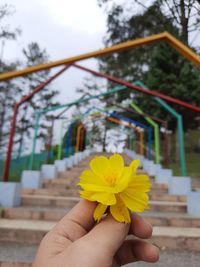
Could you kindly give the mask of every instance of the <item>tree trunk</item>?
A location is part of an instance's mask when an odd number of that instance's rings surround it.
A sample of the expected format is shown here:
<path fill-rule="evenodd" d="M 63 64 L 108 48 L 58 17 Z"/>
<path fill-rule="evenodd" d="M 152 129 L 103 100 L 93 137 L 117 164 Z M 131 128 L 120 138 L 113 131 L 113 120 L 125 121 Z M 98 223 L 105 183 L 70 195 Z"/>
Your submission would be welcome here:
<path fill-rule="evenodd" d="M 27 126 L 23 121 L 22 124 L 21 128 L 22 126 L 21 131 L 20 133 L 19 131 L 19 135 L 21 135 L 20 138 L 18 152 L 17 158 L 20 158 L 21 156 L 22 149 L 24 138 L 25 130 L 26 132 L 28 128 Z M 27 112 L 28 108 L 28 104 L 27 103 L 25 107 L 24 108 L 23 117 L 25 120 Z"/>
<path fill-rule="evenodd" d="M 175 162 L 178 164 L 180 164 L 180 159 L 179 146 L 178 131 L 177 127 L 175 133 Z"/>
<path fill-rule="evenodd" d="M 4 101 L 2 101 L 2 110 L 0 114 L 0 148 L 2 148 L 2 153 L 3 151 L 3 146 L 5 142 L 2 141 L 4 141 L 3 139 L 4 135 L 3 128 L 6 121 L 6 111 L 7 111 L 6 109 L 8 105 L 7 100 L 6 102 L 8 95 L 8 91 L 7 89 L 4 97 Z"/>
<path fill-rule="evenodd" d="M 103 152 L 106 152 L 106 141 L 107 129 L 107 125 L 105 125 L 104 132 L 103 140 L 102 147 Z"/>
<path fill-rule="evenodd" d="M 181 26 L 181 36 L 183 40 L 187 45 L 188 43 L 188 17 L 187 19 L 186 14 L 185 2 L 184 0 L 180 0 L 180 10 L 181 14 L 180 18 Z"/>

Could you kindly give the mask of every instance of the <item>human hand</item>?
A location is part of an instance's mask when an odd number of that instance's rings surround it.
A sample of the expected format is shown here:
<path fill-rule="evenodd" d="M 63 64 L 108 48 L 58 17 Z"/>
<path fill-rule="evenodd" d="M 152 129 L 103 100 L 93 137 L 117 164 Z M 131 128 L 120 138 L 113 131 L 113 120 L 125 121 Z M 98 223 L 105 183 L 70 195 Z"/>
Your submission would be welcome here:
<path fill-rule="evenodd" d="M 133 262 L 137 261 L 156 262 L 159 257 L 159 251 L 157 247 L 141 239 L 146 239 L 151 237 L 152 231 L 152 226 L 138 215 L 134 213 L 130 224 L 119 223 L 113 219 L 111 215 L 107 215 L 100 223 L 96 224 L 93 219 L 93 214 L 96 207 L 96 203 L 85 200 L 81 200 L 61 221 L 57 223 L 55 227 L 43 238 L 33 264 L 32 267 L 118 267 Z M 125 240 L 128 235 L 132 235 L 130 240 Z M 137 239 L 133 237 L 134 235 Z"/>

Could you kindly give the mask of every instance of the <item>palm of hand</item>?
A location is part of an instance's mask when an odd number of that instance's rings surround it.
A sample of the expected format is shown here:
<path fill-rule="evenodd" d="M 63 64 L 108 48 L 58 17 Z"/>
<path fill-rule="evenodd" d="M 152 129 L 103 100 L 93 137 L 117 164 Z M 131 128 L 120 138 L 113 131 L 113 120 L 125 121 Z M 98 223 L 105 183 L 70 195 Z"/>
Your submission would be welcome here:
<path fill-rule="evenodd" d="M 141 238 L 149 238 L 152 233 L 152 229 L 150 225 L 135 213 L 130 225 L 118 223 L 109 215 L 96 226 L 93 220 L 93 214 L 96 204 L 82 199 L 47 235 L 46 235 L 42 241 L 34 262 L 32 267 L 106 267 L 118 267 L 128 263 L 140 260 L 152 262 L 157 261 L 159 254 L 158 249 L 154 246 L 142 240 L 133 238 L 129 240 L 125 240 L 128 233 L 129 234 Z"/>

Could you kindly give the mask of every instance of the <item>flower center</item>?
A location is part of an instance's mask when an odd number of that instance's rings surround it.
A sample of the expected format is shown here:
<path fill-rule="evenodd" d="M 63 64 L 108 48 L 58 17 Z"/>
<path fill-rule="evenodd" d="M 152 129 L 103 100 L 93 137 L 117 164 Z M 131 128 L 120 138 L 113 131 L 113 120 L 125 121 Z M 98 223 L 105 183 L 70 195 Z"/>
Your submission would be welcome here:
<path fill-rule="evenodd" d="M 107 175 L 105 175 L 105 179 L 107 183 L 111 186 L 115 186 L 117 176 L 116 173 L 112 173 L 114 172 L 111 173 Z"/>

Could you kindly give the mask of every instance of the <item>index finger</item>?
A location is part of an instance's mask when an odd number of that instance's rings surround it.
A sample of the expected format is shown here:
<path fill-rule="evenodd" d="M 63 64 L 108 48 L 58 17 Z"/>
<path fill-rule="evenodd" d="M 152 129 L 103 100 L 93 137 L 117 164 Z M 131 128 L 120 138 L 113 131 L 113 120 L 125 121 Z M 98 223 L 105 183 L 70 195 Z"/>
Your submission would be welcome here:
<path fill-rule="evenodd" d="M 94 211 L 97 205 L 96 202 L 91 202 L 84 199 L 81 199 L 61 220 L 57 223 L 53 230 L 54 230 L 64 237 L 71 240 L 72 242 L 78 239 L 87 233 L 94 226 L 95 222 L 93 217 Z"/>
<path fill-rule="evenodd" d="M 147 239 L 151 237 L 152 233 L 152 227 L 150 223 L 145 219 L 143 218 L 139 215 L 135 213 L 134 213 L 132 214 L 131 215 L 131 223 L 129 231 L 129 234 L 133 234 L 135 236 L 139 238 Z"/>

